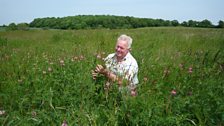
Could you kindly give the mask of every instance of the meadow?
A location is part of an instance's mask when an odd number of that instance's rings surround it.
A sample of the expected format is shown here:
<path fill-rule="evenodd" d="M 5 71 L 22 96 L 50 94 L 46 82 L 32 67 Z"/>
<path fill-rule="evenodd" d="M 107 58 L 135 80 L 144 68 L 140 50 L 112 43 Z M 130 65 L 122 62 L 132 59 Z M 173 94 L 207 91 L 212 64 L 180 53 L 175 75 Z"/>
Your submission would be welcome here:
<path fill-rule="evenodd" d="M 0 125 L 60 125 L 64 124 L 73 125 L 116 125 L 120 126 L 127 125 L 179 125 L 194 126 L 198 125 L 203 126 L 211 125 L 218 126 L 224 125 L 224 29 L 171 27 L 154 27 L 150 28 L 128 29 L 121 29 L 111 30 L 107 29 L 83 30 L 52 30 L 0 31 Z M 114 51 L 115 44 L 117 37 L 122 34 L 130 35 L 133 39 L 132 54 L 137 60 L 139 67 L 139 72 L 138 77 L 140 82 L 137 88 L 138 93 L 135 97 L 119 92 L 115 83 L 107 96 L 103 89 L 105 78 L 92 79 L 91 72 L 98 63 L 102 63 L 101 59 Z"/>

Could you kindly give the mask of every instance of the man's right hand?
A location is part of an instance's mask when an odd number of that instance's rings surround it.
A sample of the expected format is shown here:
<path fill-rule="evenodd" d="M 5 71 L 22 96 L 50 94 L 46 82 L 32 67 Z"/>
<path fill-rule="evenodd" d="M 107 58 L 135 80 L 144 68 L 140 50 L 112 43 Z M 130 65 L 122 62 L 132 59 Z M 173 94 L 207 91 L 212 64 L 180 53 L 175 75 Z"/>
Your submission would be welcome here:
<path fill-rule="evenodd" d="M 98 75 L 101 74 L 105 75 L 106 70 L 103 66 L 98 64 L 95 69 L 96 70 L 92 70 L 92 76 L 94 80 L 95 80 Z"/>
<path fill-rule="evenodd" d="M 106 73 L 106 69 L 101 65 L 98 64 L 96 67 L 95 72 L 102 74 L 105 74 Z"/>

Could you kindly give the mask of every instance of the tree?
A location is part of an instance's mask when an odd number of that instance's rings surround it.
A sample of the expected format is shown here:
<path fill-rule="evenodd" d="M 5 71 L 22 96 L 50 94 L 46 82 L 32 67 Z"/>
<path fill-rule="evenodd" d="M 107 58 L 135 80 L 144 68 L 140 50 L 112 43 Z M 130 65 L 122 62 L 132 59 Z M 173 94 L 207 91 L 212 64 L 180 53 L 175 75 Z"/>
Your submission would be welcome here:
<path fill-rule="evenodd" d="M 171 23 L 172 26 L 178 26 L 179 24 L 180 23 L 176 20 L 172 20 Z"/>
<path fill-rule="evenodd" d="M 198 27 L 198 23 L 199 24 L 197 21 L 189 20 L 188 22 L 188 26 L 191 27 Z"/>
<path fill-rule="evenodd" d="M 181 26 L 187 27 L 188 25 L 189 24 L 185 21 L 184 20 L 181 24 Z"/>
<path fill-rule="evenodd" d="M 204 20 L 200 22 L 199 22 L 198 26 L 201 27 L 207 27 L 205 28 L 213 27 L 212 23 L 208 20 L 206 19 Z"/>
<path fill-rule="evenodd" d="M 21 23 L 17 24 L 18 31 L 19 30 L 29 30 L 29 27 L 27 23 Z"/>
<path fill-rule="evenodd" d="M 139 18 L 126 16 L 103 15 L 79 15 L 77 16 L 71 16 L 59 18 L 50 17 L 44 18 L 38 18 L 33 20 L 29 25 L 31 27 L 47 28 L 66 29 L 83 29 L 108 28 L 112 29 L 123 28 L 136 28 L 145 27 L 166 26 L 178 26 L 180 25 L 186 27 L 214 27 L 210 21 L 208 20 L 204 20 L 201 22 L 190 20 L 188 22 L 184 21 L 184 22 L 180 24 L 177 20 L 172 20 L 172 21 L 160 19 L 143 18 Z"/>
<path fill-rule="evenodd" d="M 7 30 L 17 30 L 18 28 L 16 24 L 14 23 L 10 23 L 8 27 L 7 26 Z"/>
<path fill-rule="evenodd" d="M 217 27 L 220 28 L 224 28 L 224 21 L 220 20 Z"/>

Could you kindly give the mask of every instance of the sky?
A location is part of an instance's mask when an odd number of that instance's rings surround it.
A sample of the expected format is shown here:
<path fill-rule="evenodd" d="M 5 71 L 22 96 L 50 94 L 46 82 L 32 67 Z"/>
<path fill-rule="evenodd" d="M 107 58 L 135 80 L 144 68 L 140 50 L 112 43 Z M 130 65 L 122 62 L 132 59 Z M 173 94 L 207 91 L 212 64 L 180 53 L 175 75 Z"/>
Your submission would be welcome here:
<path fill-rule="evenodd" d="M 8 25 L 11 23 L 28 23 L 32 22 L 35 18 L 54 17 L 61 17 L 81 15 L 106 15 L 129 16 L 143 18 L 148 18 L 170 20 L 178 20 L 181 24 L 181 22 L 190 20 L 199 21 L 206 19 L 212 22 L 215 26 L 220 20 L 224 20 L 224 0 L 0 0 L 0 25 Z"/>

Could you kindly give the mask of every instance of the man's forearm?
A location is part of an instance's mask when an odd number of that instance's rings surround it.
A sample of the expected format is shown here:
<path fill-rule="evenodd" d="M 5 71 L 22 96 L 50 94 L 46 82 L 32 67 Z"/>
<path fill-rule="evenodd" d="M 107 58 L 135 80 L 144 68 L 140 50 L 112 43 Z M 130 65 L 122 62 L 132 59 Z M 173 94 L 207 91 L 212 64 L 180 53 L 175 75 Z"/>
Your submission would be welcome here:
<path fill-rule="evenodd" d="M 103 73 L 106 77 L 113 81 L 116 81 L 117 80 L 117 76 L 113 73 L 108 70 L 105 69 L 105 71 Z"/>

